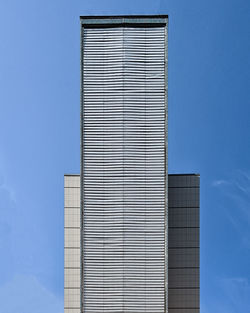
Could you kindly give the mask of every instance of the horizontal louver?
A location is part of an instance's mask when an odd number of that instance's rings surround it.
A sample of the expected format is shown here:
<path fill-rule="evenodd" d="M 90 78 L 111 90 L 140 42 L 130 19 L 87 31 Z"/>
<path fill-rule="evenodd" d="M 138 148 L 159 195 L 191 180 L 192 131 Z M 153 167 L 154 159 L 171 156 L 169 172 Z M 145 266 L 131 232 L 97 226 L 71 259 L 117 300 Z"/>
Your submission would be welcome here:
<path fill-rule="evenodd" d="M 165 228 L 166 191 L 165 146 L 166 142 L 165 121 L 166 108 L 165 79 L 166 62 L 165 57 L 165 27 L 143 27 L 85 28 L 83 32 L 83 134 L 82 138 L 83 156 L 83 278 L 83 309 L 85 313 L 146 313 L 163 313 L 165 309 Z"/>

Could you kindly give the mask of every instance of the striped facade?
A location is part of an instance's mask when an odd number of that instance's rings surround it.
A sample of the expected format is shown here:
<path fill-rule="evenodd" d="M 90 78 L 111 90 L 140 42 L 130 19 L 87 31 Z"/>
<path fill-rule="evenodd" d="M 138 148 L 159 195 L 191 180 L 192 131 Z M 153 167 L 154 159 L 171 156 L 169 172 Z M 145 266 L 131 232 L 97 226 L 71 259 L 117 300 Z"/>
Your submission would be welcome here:
<path fill-rule="evenodd" d="M 167 292 L 166 287 L 167 264 L 166 253 L 167 203 L 166 125 L 167 111 L 166 93 L 167 47 L 167 24 L 157 22 L 152 25 L 143 25 L 131 19 L 126 22 L 105 25 L 103 21 L 97 26 L 87 24 L 82 19 L 82 135 L 81 139 L 82 149 L 82 179 L 81 184 L 82 190 L 82 308 L 84 313 L 98 313 L 139 312 L 162 313 L 166 311 Z"/>

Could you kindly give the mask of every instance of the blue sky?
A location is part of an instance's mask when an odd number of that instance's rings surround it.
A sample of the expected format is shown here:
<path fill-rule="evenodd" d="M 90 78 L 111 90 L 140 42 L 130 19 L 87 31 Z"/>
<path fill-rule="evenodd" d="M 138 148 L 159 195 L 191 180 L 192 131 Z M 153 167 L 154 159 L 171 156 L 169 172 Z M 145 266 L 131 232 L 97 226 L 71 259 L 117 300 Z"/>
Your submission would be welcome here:
<path fill-rule="evenodd" d="M 169 169 L 170 173 L 191 172 L 201 173 L 201 313 L 229 313 L 250 312 L 250 143 L 250 103 L 248 94 L 250 78 L 250 33 L 249 29 L 250 5 L 249 0 L 178 0 L 125 0 L 76 0 L 72 1 L 58 0 L 9 0 L 0 2 L 0 203 L 0 312 L 11 313 L 63 313 L 63 173 L 79 173 L 80 140 L 79 121 L 80 33 L 79 15 L 146 14 L 169 14 L 170 19 L 169 32 Z"/>

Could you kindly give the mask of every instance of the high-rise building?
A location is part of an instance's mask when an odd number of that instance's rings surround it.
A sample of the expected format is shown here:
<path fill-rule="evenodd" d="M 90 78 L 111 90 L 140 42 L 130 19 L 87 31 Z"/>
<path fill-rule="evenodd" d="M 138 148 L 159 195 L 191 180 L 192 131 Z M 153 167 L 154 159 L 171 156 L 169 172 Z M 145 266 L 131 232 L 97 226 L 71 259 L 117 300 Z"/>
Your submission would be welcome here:
<path fill-rule="evenodd" d="M 199 313 L 199 175 L 168 175 L 167 104 L 167 76 L 168 16 L 119 16 L 117 17 L 81 17 L 81 175 L 65 175 L 65 313 Z"/>

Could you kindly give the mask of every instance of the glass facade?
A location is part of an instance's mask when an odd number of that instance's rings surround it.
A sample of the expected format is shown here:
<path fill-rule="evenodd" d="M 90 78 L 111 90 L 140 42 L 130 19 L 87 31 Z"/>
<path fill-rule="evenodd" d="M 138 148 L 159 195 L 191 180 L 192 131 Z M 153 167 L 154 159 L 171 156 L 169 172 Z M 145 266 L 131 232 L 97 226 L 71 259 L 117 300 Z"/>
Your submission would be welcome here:
<path fill-rule="evenodd" d="M 200 179 L 199 175 L 186 175 L 169 175 L 168 197 L 169 201 L 168 212 L 169 216 L 168 233 L 169 234 L 168 249 L 168 313 L 200 313 L 200 258 L 200 242 L 199 238 L 200 228 L 200 203 L 199 198 L 200 190 Z"/>

